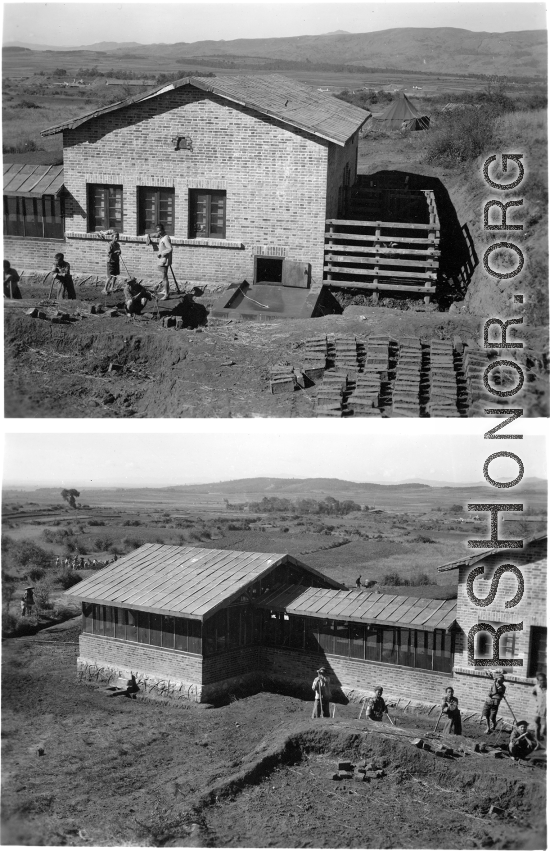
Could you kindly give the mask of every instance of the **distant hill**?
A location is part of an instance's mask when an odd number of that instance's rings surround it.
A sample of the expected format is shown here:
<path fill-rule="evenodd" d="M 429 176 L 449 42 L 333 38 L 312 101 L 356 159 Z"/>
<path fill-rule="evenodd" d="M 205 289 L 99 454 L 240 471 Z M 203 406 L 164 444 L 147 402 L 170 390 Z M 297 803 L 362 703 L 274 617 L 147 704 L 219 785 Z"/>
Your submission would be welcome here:
<path fill-rule="evenodd" d="M 208 58 L 219 61 L 226 57 L 245 59 L 252 57 L 265 60 L 289 60 L 314 63 L 319 62 L 413 71 L 494 74 L 513 76 L 545 75 L 547 64 L 547 35 L 545 30 L 531 30 L 501 33 L 477 32 L 452 27 L 422 28 L 407 27 L 364 33 L 351 33 L 340 31 L 321 35 L 275 38 L 223 40 L 217 41 L 209 40 L 190 43 L 150 44 L 103 42 L 64 50 L 76 50 L 100 51 L 119 56 L 138 50 L 140 56 L 156 56 L 161 49 L 164 57 L 175 61 L 196 58 Z M 35 50 L 60 50 L 60 48 L 12 41 L 8 46 L 26 47 Z"/>
<path fill-rule="evenodd" d="M 98 507 L 130 507 L 152 506 L 181 509 L 195 505 L 222 506 L 225 499 L 232 504 L 261 501 L 264 496 L 285 498 L 294 501 L 305 498 L 320 500 L 330 496 L 341 501 L 347 499 L 391 512 L 403 511 L 417 513 L 459 505 L 463 506 L 468 502 L 505 502 L 492 486 L 482 483 L 439 487 L 420 482 L 385 485 L 381 484 L 353 482 L 334 478 L 292 478 L 260 477 L 202 484 L 161 487 L 80 488 L 76 476 L 73 485 L 80 489 L 82 503 Z M 15 487 L 5 486 L 3 490 L 4 502 L 36 500 L 40 505 L 61 503 L 60 488 L 40 488 L 19 490 Z M 545 480 L 531 478 L 514 489 L 514 501 L 524 500 L 527 506 L 543 513 L 546 505 L 547 487 Z"/>

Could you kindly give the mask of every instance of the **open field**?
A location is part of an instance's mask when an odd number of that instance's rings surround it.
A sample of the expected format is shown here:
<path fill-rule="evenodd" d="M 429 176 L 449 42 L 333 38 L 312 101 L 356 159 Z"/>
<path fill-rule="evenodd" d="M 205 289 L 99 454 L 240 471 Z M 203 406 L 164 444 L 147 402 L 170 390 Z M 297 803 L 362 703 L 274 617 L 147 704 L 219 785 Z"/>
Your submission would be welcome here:
<path fill-rule="evenodd" d="M 345 848 L 543 848 L 544 839 L 545 775 L 542 769 L 472 752 L 476 741 L 498 746 L 499 734 L 481 737 L 477 718 L 465 722 L 463 737 L 433 734 L 434 718 L 392 707 L 396 727 L 357 720 L 357 704 L 337 704 L 335 718 L 312 721 L 309 695 L 271 693 L 267 681 L 261 694 L 233 696 L 229 703 L 215 708 L 193 704 L 176 709 L 158 702 L 112 698 L 96 687 L 75 682 L 78 623 L 69 621 L 60 629 L 3 642 L 3 843 L 16 845 Z M 340 759 L 372 762 L 384 775 L 369 782 L 331 780 Z M 434 754 L 414 747 L 412 741 L 420 735 L 432 745 L 449 744 L 457 755 L 451 759 L 436 759 Z M 488 814 L 492 804 L 504 808 L 501 815 Z"/>
<path fill-rule="evenodd" d="M 363 583 L 373 581 L 382 586 L 386 577 L 396 572 L 405 581 L 426 573 L 426 582 L 442 586 L 443 595 L 454 589 L 454 577 L 437 573 L 438 566 L 462 556 L 468 538 L 483 536 L 487 531 L 486 517 L 475 519 L 463 509 L 467 502 L 493 500 L 489 487 L 442 488 L 417 485 L 380 486 L 327 480 L 325 486 L 310 479 L 294 485 L 291 479 L 277 488 L 277 480 L 266 479 L 255 485 L 242 480 L 240 493 L 233 489 L 238 483 L 212 485 L 159 489 L 93 489 L 81 491 L 82 509 L 62 508 L 59 494 L 50 488 L 33 491 L 3 490 L 3 568 L 15 601 L 21 596 L 32 566 L 43 567 L 53 602 L 63 605 L 62 588 L 54 560 L 76 557 L 103 562 L 125 554 L 147 542 L 258 552 L 288 553 L 342 583 L 353 586 L 359 573 Z M 276 495 L 294 502 L 303 499 L 322 501 L 331 496 L 339 501 L 352 500 L 379 509 L 375 511 L 352 511 L 346 514 L 307 514 L 298 510 L 282 512 L 244 511 L 243 505 Z M 543 480 L 532 480 L 516 493 L 525 502 L 526 514 L 519 520 L 510 515 L 504 517 L 507 534 L 523 538 L 545 528 L 546 494 Z"/>

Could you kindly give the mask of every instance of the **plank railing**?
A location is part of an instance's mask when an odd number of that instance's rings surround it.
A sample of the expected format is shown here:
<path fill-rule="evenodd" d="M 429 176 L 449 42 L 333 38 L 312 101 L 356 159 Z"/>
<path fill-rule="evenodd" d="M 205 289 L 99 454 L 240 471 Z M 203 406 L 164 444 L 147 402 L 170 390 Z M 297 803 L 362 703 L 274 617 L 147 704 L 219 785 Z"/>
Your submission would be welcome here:
<path fill-rule="evenodd" d="M 439 265 L 440 224 L 434 193 L 430 190 L 422 190 L 426 200 L 425 218 L 429 221 L 422 223 L 416 222 L 345 219 L 327 219 L 326 224 L 324 268 L 324 281 L 333 288 L 349 288 L 388 293 L 392 291 L 423 296 L 426 304 L 435 292 Z"/>

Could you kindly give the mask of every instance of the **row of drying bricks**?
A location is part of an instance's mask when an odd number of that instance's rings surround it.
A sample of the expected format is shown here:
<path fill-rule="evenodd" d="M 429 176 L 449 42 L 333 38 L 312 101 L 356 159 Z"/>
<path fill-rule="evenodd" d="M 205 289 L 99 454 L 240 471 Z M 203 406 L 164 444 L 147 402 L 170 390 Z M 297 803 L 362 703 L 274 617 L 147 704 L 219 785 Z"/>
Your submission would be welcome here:
<path fill-rule="evenodd" d="M 451 341 L 432 340 L 428 346 L 423 346 L 419 337 L 404 337 L 398 343 L 386 335 L 375 335 L 368 338 L 367 354 L 362 371 L 358 374 L 358 341 L 353 337 L 336 337 L 334 341 L 334 370 L 325 373 L 322 387 L 318 390 L 316 412 L 318 416 L 338 416 L 338 411 L 361 416 L 381 416 L 381 410 L 390 411 L 396 416 L 418 417 L 422 414 L 421 407 L 432 416 L 460 416 L 459 401 L 465 401 L 457 372 L 462 366 L 460 355 L 455 355 Z M 319 356 L 323 357 L 323 338 L 306 342 L 304 370 L 307 376 L 310 366 L 320 365 Z M 395 370 L 395 377 L 390 382 L 389 375 L 390 369 Z M 398 361 L 393 368 L 390 359 Z"/>
<path fill-rule="evenodd" d="M 398 343 L 387 335 L 374 335 L 369 338 L 365 356 L 365 342 L 352 336 L 329 339 L 324 335 L 306 340 L 301 370 L 286 364 L 279 364 L 271 368 L 271 389 L 274 394 L 304 387 L 307 380 L 314 382 L 324 379 L 318 391 L 316 413 L 320 416 L 340 416 L 344 413 L 365 416 L 381 416 L 381 409 L 391 409 L 395 416 L 419 416 L 422 408 L 432 416 L 459 416 L 465 414 L 469 405 L 485 405 L 487 398 L 483 384 L 483 372 L 488 363 L 486 354 L 470 345 L 465 347 L 464 360 L 461 353 L 464 347 L 461 340 L 455 339 L 456 350 L 450 341 L 433 340 L 424 347 L 418 337 L 404 337 Z M 395 377 L 391 383 L 388 375 L 390 368 L 395 369 Z M 391 367 L 390 359 L 397 360 L 396 367 Z M 327 372 L 327 361 L 335 365 Z"/>

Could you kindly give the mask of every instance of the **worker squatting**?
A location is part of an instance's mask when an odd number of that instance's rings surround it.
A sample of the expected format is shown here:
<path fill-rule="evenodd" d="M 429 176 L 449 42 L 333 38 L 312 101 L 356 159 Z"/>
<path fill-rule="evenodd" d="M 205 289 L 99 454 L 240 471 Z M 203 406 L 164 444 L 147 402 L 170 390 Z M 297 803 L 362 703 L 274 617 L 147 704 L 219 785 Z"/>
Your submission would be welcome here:
<path fill-rule="evenodd" d="M 118 231 L 100 232 L 100 237 L 108 242 L 107 255 L 107 275 L 103 294 L 110 294 L 119 288 L 118 279 L 121 274 L 121 261 L 125 269 L 127 276 L 124 285 L 124 300 L 127 313 L 132 316 L 140 314 L 148 301 L 155 297 L 165 301 L 170 295 L 170 283 L 168 273 L 171 272 L 179 293 L 180 291 L 172 267 L 173 248 L 170 238 L 166 232 L 163 224 L 159 223 L 153 236 L 157 243 L 151 242 L 151 235 L 147 234 L 147 244 L 152 245 L 157 257 L 161 280 L 152 290 L 143 286 L 130 274 L 123 260 Z M 55 286 L 57 300 L 77 299 L 70 265 L 62 253 L 56 253 L 51 271 L 52 279 L 50 291 L 50 297 Z M 4 260 L 4 297 L 10 299 L 21 299 L 20 276 L 8 260 Z"/>
<path fill-rule="evenodd" d="M 546 700 L 547 682 L 545 674 L 539 672 L 536 677 L 537 683 L 532 693 L 536 698 L 535 732 L 530 731 L 528 722 L 524 720 L 517 720 L 505 696 L 506 690 L 504 673 L 496 672 L 481 710 L 481 716 L 485 723 L 485 733 L 488 734 L 497 728 L 497 714 L 502 700 L 507 704 L 514 718 L 514 722 L 508 746 L 509 751 L 514 759 L 524 759 L 541 746 L 546 737 Z M 436 731 L 441 719 L 445 718 L 444 734 L 462 735 L 462 722 L 458 699 L 452 687 L 447 687 L 441 699 L 440 713 L 434 729 Z M 323 665 L 318 671 L 312 685 L 314 695 L 313 718 L 331 717 L 330 703 L 332 695 L 331 681 L 326 669 Z M 383 696 L 383 687 L 379 686 L 374 689 L 373 696 L 363 699 L 358 721 L 364 713 L 368 721 L 381 722 L 385 715 L 393 726 L 394 724 Z M 337 707 L 333 703 L 332 717 Z"/>

